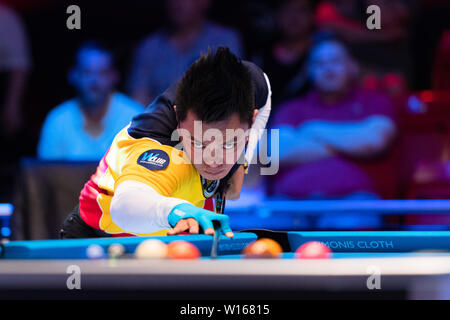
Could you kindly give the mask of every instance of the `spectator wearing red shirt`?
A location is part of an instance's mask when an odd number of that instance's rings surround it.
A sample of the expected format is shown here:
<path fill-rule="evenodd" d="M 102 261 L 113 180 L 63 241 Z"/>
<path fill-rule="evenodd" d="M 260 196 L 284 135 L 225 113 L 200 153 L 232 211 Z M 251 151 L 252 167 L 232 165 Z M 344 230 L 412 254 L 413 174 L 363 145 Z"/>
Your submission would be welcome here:
<path fill-rule="evenodd" d="M 305 97 L 290 101 L 280 106 L 274 117 L 273 127 L 280 130 L 280 172 L 275 176 L 270 194 L 299 199 L 330 199 L 351 198 L 366 199 L 378 197 L 376 184 L 361 164 L 378 158 L 389 150 L 396 131 L 394 109 L 388 98 L 377 92 L 364 90 L 357 85 L 358 66 L 343 44 L 333 39 L 328 39 L 316 44 L 311 50 L 308 64 L 310 77 L 314 87 Z M 340 216 L 334 219 L 323 219 L 322 227 L 347 227 L 347 222 L 351 220 L 356 223 L 354 219 L 347 220 Z M 357 221 L 368 227 L 376 225 L 379 218 L 373 219 L 366 217 L 365 221 Z"/>

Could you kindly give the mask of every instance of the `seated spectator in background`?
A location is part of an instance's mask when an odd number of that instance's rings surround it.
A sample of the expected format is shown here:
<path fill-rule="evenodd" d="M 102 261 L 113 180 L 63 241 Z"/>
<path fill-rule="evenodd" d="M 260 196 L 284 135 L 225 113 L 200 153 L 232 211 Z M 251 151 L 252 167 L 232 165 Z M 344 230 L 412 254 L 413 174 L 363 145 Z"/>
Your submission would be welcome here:
<path fill-rule="evenodd" d="M 23 122 L 23 118 L 21 104 L 21 100 L 25 85 L 27 74 L 30 67 L 30 54 L 24 26 L 19 17 L 12 11 L 6 7 L 0 5 L 0 81 L 0 96 L 1 124 L 2 135 L 11 135 L 21 128 Z"/>
<path fill-rule="evenodd" d="M 94 43 L 84 45 L 78 50 L 74 67 L 69 73 L 69 81 L 75 88 L 77 92 L 77 97 L 63 103 L 52 110 L 47 116 L 41 131 L 41 135 L 38 147 L 38 158 L 50 160 L 100 160 L 113 140 L 114 136 L 129 123 L 134 115 L 143 112 L 144 107 L 123 94 L 113 91 L 118 79 L 118 75 L 114 68 L 112 53 Z"/>
<path fill-rule="evenodd" d="M 285 0 L 280 3 L 276 17 L 276 21 L 279 29 L 279 34 L 275 42 L 260 54 L 254 57 L 255 62 L 260 65 L 270 77 L 273 94 L 272 110 L 275 111 L 277 106 L 280 102 L 288 100 L 305 93 L 307 89 L 307 72 L 304 68 L 314 29 L 314 11 L 310 0 Z"/>
<path fill-rule="evenodd" d="M 335 33 L 348 44 L 353 54 L 360 63 L 363 73 L 370 73 L 379 76 L 394 72 L 399 74 L 406 79 L 410 78 L 412 65 L 409 44 L 409 32 L 410 12 L 414 6 L 414 1 L 397 0 L 333 0 L 331 1 L 324 1 L 319 4 L 316 13 L 316 23 L 321 31 L 331 31 Z M 371 5 L 376 5 L 380 7 L 381 15 L 381 30 L 369 30 L 366 25 L 366 21 L 369 16 L 365 10 Z"/>
<path fill-rule="evenodd" d="M 359 163 L 373 159 L 388 151 L 396 131 L 394 111 L 390 101 L 385 96 L 373 91 L 362 90 L 355 82 L 358 72 L 358 67 L 343 44 L 335 40 L 329 39 L 319 43 L 312 48 L 308 62 L 310 74 L 314 87 L 305 97 L 290 101 L 280 107 L 274 117 L 274 128 L 280 129 L 280 171 L 273 179 L 271 194 L 298 199 L 333 199 L 346 198 L 369 199 L 378 197 L 374 181 Z M 326 220 L 322 226 L 342 226 L 345 220 L 342 215 L 336 220 Z M 372 226 L 376 221 L 363 222 Z"/>
<path fill-rule="evenodd" d="M 31 63 L 30 53 L 26 33 L 25 27 L 19 16 L 10 9 L 0 4 L 0 143 L 6 152 L 2 152 L 2 156 L 0 160 L 0 202 L 9 202 L 11 196 L 11 186 L 14 182 L 16 169 L 14 169 L 20 158 L 34 149 L 29 136 L 24 128 L 25 119 L 23 109 L 23 101 L 25 88 Z M 17 141 L 21 141 L 20 147 L 18 147 Z"/>
<path fill-rule="evenodd" d="M 187 68 L 199 57 L 201 52 L 205 53 L 209 46 L 216 47 L 220 45 L 229 47 L 232 52 L 238 56 L 242 56 L 240 37 L 237 32 L 211 22 L 207 20 L 207 12 L 210 5 L 210 0 L 169 0 L 165 3 L 169 21 L 167 26 L 144 39 L 137 49 L 132 66 L 129 82 L 129 92 L 134 99 L 145 105 L 149 103 L 158 95 L 163 92 L 182 75 Z"/>

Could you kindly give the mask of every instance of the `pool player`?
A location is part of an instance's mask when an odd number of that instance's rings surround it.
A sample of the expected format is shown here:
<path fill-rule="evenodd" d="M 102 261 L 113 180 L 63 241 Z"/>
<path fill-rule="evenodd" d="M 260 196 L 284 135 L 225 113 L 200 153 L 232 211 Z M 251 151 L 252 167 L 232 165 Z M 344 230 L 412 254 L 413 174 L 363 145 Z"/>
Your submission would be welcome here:
<path fill-rule="evenodd" d="M 244 175 L 245 166 L 252 158 L 255 145 L 260 135 L 251 133 L 249 141 L 248 129 L 264 129 L 270 113 L 270 86 L 267 76 L 255 64 L 240 60 L 226 48 L 220 47 L 202 56 L 191 65 L 179 81 L 164 92 L 148 107 L 146 112 L 135 117 L 131 124 L 118 133 L 109 149 L 100 162 L 96 172 L 84 186 L 79 199 L 79 205 L 68 216 L 61 231 L 61 238 L 83 238 L 133 235 L 138 236 L 177 234 L 184 232 L 214 234 L 213 221 L 219 222 L 219 231 L 229 237 L 233 236 L 227 216 L 222 214 L 225 198 L 232 199 L 238 198 Z M 209 200 L 215 198 L 216 212 L 204 209 Z"/>

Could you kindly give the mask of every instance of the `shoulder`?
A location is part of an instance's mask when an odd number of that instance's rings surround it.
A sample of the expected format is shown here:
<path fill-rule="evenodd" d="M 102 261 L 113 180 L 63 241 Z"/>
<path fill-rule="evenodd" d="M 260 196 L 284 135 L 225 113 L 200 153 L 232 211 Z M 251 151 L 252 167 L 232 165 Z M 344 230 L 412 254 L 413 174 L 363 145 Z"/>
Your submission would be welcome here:
<path fill-rule="evenodd" d="M 4 6 L 0 4 L 0 21 L 2 21 L 2 24 L 16 24 L 20 23 L 20 18 L 13 10 L 6 6 Z"/>
<path fill-rule="evenodd" d="M 149 35 L 142 39 L 138 45 L 138 50 L 147 52 L 148 54 L 152 54 L 151 50 L 158 48 L 159 44 L 163 41 L 164 41 L 164 34 L 163 30 L 157 30 L 157 31 Z"/>
<path fill-rule="evenodd" d="M 136 138 L 129 134 L 129 125 L 120 131 L 116 136 L 114 143 L 118 148 L 124 150 L 128 154 L 133 154 L 138 156 L 151 157 L 150 155 L 158 157 L 158 153 L 160 156 L 167 157 L 172 163 L 173 161 L 182 163 L 186 162 L 187 159 L 184 152 L 178 149 L 173 146 L 162 143 L 156 139 L 149 137 L 142 137 Z"/>
<path fill-rule="evenodd" d="M 249 61 L 241 60 L 249 72 L 251 76 L 253 84 L 255 97 L 255 105 L 256 109 L 260 109 L 260 108 L 264 107 L 270 94 L 270 87 L 269 80 L 261 68 L 254 63 Z"/>
<path fill-rule="evenodd" d="M 387 116 L 394 117 L 395 109 L 394 111 L 394 106 L 391 100 L 388 95 L 382 92 L 360 88 L 358 92 L 358 99 L 367 107 L 367 112 L 371 114 L 382 114 Z"/>
<path fill-rule="evenodd" d="M 296 122 L 300 116 L 301 112 L 308 103 L 309 96 L 290 100 L 283 103 L 279 106 L 275 112 L 274 117 L 273 126 L 285 124 L 289 124 L 296 125 L 295 121 Z"/>
<path fill-rule="evenodd" d="M 298 112 L 303 108 L 310 103 L 312 97 L 309 95 L 306 96 L 292 99 L 287 101 L 283 103 L 279 106 L 279 111 L 286 112 Z"/>
<path fill-rule="evenodd" d="M 46 122 L 69 121 L 81 115 L 76 102 L 75 99 L 72 99 L 62 103 L 51 110 L 48 114 L 46 118 Z"/>
<path fill-rule="evenodd" d="M 129 111 L 135 113 L 139 113 L 144 112 L 145 108 L 139 103 L 128 96 L 124 94 L 119 92 L 115 92 L 112 97 L 113 101 L 112 101 L 115 106 L 119 106 L 121 109 L 121 111 Z"/>
<path fill-rule="evenodd" d="M 373 99 L 380 100 L 384 100 L 388 101 L 389 100 L 387 96 L 387 95 L 382 92 L 375 90 L 369 90 L 361 87 L 357 87 L 357 95 L 362 99 L 369 100 Z"/>
<path fill-rule="evenodd" d="M 134 157 L 137 165 L 141 166 L 151 171 L 158 171 L 167 170 L 179 177 L 192 174 L 195 170 L 184 152 L 171 146 L 162 144 L 157 141 L 150 138 L 141 138 L 136 141 L 136 146 L 133 148 L 135 156 Z"/>

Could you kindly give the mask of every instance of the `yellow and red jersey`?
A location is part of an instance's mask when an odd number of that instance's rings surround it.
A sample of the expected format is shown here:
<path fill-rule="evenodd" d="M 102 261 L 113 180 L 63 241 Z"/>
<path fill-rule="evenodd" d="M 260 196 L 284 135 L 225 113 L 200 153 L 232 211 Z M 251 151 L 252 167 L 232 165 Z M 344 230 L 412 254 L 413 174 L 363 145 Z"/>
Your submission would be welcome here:
<path fill-rule="evenodd" d="M 110 206 L 114 191 L 120 183 L 129 180 L 138 181 L 151 187 L 163 196 L 186 200 L 198 207 L 204 208 L 206 199 L 203 193 L 201 178 L 198 172 L 186 157 L 183 152 L 171 146 L 163 145 L 158 141 L 148 138 L 135 139 L 129 135 L 127 126 L 116 136 L 110 148 L 100 162 L 96 172 L 86 184 L 80 195 L 80 217 L 90 226 L 116 236 L 129 235 L 112 221 L 110 214 Z M 151 235 L 165 235 L 167 230 L 161 230 Z M 135 234 L 141 236 L 151 234 Z M 206 209 L 212 209 L 209 204 Z"/>
<path fill-rule="evenodd" d="M 178 123 L 174 109 L 176 94 L 176 83 L 163 93 L 149 106 L 145 112 L 133 118 L 132 123 L 117 134 L 110 148 L 100 162 L 96 172 L 86 184 L 81 192 L 79 200 L 80 215 L 83 221 L 93 228 L 101 230 L 114 236 L 129 236 L 130 234 L 118 227 L 111 218 L 110 211 L 110 205 L 116 189 L 119 184 L 127 180 L 139 181 L 151 187 L 163 196 L 185 200 L 198 207 L 213 210 L 212 196 L 223 191 L 228 180 L 239 166 L 236 164 L 227 176 L 219 181 L 202 181 L 201 176 L 182 151 L 175 147 L 179 141 L 172 139 Z M 263 108 L 267 103 L 270 91 L 263 71 L 253 63 L 244 61 L 251 75 L 253 83 L 256 109 Z M 165 235 L 167 230 L 161 230 L 150 235 Z M 139 236 L 151 234 L 133 234 Z"/>

